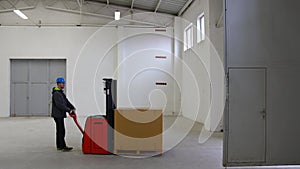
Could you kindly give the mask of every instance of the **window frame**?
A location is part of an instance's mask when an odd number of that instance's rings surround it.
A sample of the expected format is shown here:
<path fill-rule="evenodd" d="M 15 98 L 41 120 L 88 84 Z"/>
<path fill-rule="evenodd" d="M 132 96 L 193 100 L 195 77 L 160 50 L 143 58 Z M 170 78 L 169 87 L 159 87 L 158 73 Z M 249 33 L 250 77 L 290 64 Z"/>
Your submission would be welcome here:
<path fill-rule="evenodd" d="M 197 18 L 197 43 L 199 43 L 205 40 L 206 39 L 205 36 L 206 36 L 205 33 L 206 29 L 205 31 L 205 16 L 204 12 L 200 14 Z"/>
<path fill-rule="evenodd" d="M 193 27 L 193 23 L 189 24 L 184 30 L 184 51 L 186 51 L 191 48 L 193 47 L 194 43 L 194 36 Z"/>

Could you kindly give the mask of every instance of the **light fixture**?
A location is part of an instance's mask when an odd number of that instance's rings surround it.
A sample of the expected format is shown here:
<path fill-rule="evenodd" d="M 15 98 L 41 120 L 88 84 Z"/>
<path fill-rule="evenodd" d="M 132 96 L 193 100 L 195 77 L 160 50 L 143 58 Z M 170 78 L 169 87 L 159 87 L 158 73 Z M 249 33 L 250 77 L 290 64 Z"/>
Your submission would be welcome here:
<path fill-rule="evenodd" d="M 121 15 L 120 11 L 115 11 L 115 20 L 120 20 Z"/>
<path fill-rule="evenodd" d="M 24 14 L 24 13 L 19 10 L 15 9 L 17 10 L 13 10 L 13 12 L 23 19 L 25 19 L 25 20 L 29 18 Z"/>

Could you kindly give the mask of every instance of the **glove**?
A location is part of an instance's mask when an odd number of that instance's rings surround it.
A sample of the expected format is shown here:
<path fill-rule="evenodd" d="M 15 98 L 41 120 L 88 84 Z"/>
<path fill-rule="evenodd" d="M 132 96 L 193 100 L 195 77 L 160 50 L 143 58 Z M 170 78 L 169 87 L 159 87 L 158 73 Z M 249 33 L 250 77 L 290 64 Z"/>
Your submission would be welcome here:
<path fill-rule="evenodd" d="M 69 114 L 71 117 L 75 117 L 76 115 L 75 110 L 71 110 L 69 113 Z"/>

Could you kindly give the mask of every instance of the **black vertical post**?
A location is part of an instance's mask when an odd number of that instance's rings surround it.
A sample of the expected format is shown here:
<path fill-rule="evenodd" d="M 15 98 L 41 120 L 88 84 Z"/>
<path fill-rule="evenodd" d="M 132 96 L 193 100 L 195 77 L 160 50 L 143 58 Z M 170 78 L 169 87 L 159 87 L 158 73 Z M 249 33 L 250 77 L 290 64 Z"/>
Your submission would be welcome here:
<path fill-rule="evenodd" d="M 106 96 L 106 117 L 109 125 L 108 128 L 108 149 L 112 154 L 114 151 L 114 111 L 116 108 L 117 90 L 117 81 L 112 79 L 103 79 L 105 84 L 105 88 L 104 88 Z"/>

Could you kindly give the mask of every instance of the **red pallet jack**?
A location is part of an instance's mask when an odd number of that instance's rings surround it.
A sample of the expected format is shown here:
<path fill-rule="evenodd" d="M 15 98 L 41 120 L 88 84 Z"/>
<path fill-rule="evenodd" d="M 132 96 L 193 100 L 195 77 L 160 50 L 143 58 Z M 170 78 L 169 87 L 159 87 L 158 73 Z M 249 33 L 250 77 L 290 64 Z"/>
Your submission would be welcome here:
<path fill-rule="evenodd" d="M 78 127 L 82 134 L 84 134 L 84 131 L 78 122 L 76 113 L 75 112 L 71 112 L 70 114 L 69 112 L 70 117 L 72 117 L 77 127 Z"/>
<path fill-rule="evenodd" d="M 83 137 L 82 150 L 84 154 L 96 154 L 107 155 L 112 154 L 108 151 L 107 132 L 108 124 L 106 119 L 102 116 L 96 116 L 88 117 L 87 122 L 86 120 L 85 132 L 82 128 L 78 122 L 77 117 L 77 115 L 73 112 L 69 114 L 73 119 L 76 125 L 79 129 L 83 135 Z"/>
<path fill-rule="evenodd" d="M 76 112 L 71 112 L 70 115 L 73 119 L 76 125 L 79 129 L 83 135 L 82 150 L 83 154 L 95 154 L 106 155 L 113 154 L 114 134 L 114 110 L 116 107 L 116 80 L 108 79 L 103 79 L 105 82 L 105 88 L 104 88 L 106 95 L 106 116 L 92 116 L 88 117 L 86 121 L 85 129 L 84 131 L 78 122 Z"/>

